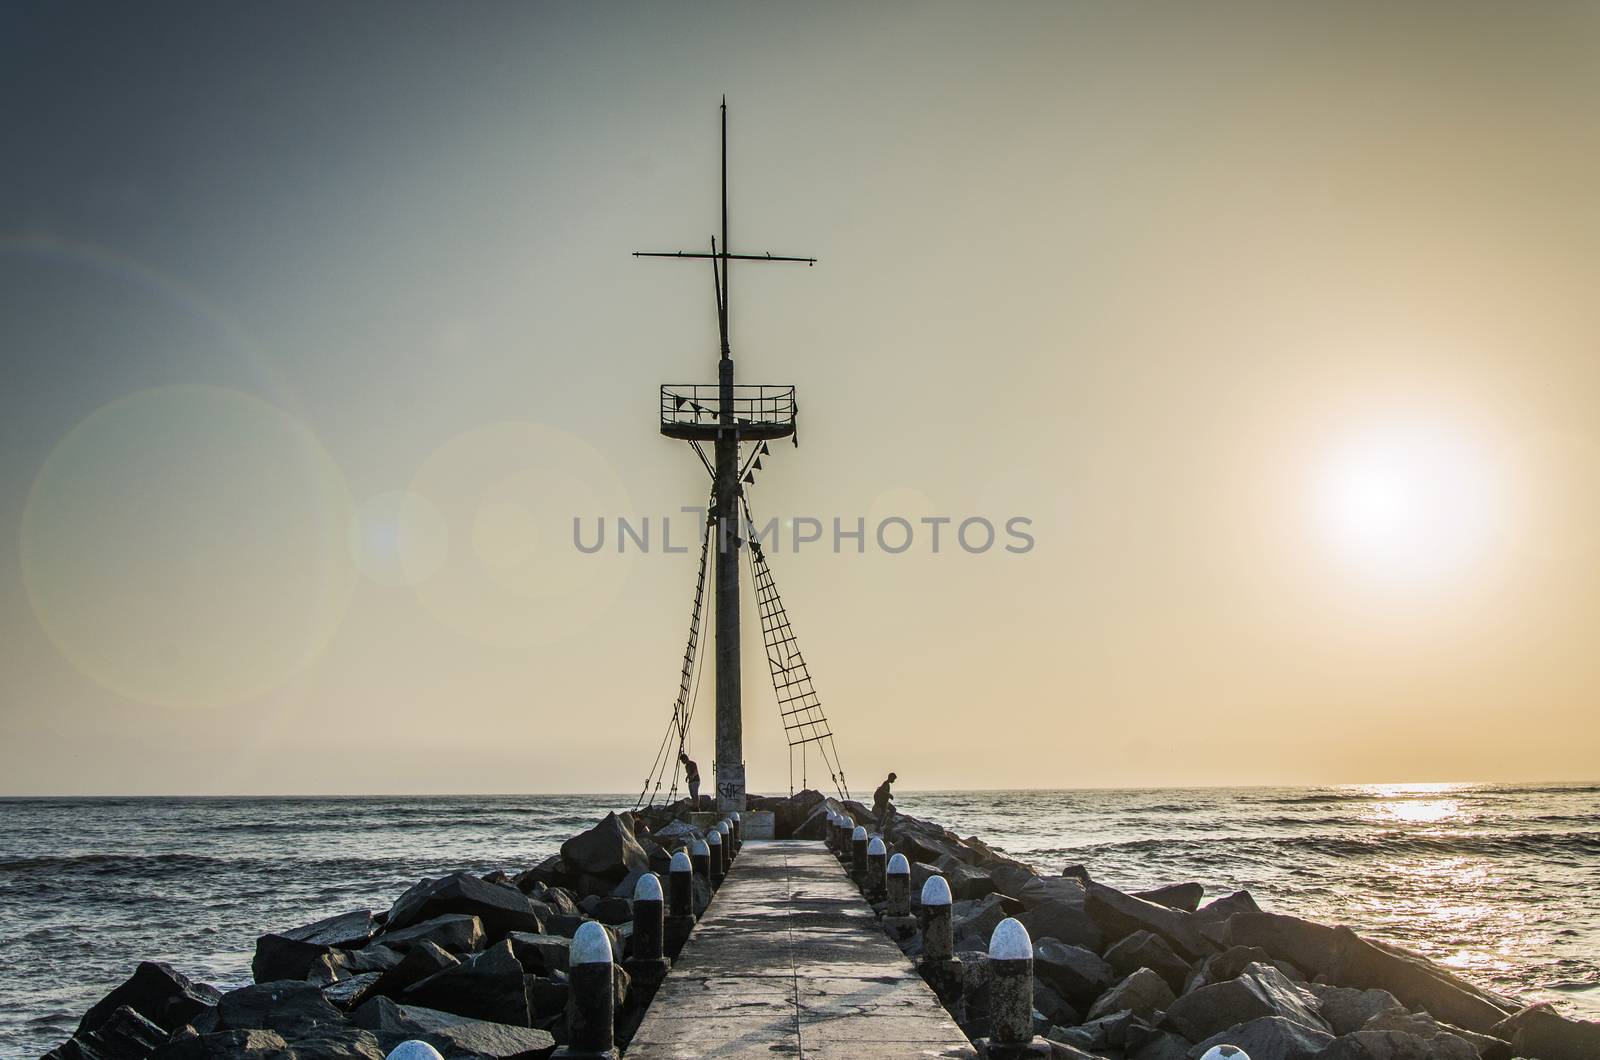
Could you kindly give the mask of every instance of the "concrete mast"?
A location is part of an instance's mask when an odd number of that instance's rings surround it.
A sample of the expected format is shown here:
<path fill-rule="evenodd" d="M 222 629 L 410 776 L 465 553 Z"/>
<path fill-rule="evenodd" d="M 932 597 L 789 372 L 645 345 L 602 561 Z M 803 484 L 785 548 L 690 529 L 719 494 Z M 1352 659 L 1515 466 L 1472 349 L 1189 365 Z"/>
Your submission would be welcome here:
<path fill-rule="evenodd" d="M 715 559 L 716 767 L 717 808 L 721 813 L 746 810 L 746 782 L 742 746 L 742 710 L 740 632 L 740 550 L 742 543 L 738 522 L 740 492 L 738 435 L 735 414 L 734 368 L 729 335 L 729 262 L 723 261 L 721 270 L 719 392 L 720 429 L 714 448 L 717 543 Z M 721 105 L 721 167 L 722 247 L 725 254 L 730 250 L 727 178 L 727 111 L 725 95 Z"/>

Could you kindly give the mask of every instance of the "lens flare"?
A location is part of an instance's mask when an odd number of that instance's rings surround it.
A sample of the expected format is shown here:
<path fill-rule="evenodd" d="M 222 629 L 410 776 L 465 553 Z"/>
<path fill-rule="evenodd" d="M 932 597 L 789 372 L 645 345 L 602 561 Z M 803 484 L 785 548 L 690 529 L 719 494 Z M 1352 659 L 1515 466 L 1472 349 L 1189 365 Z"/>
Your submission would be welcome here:
<path fill-rule="evenodd" d="M 349 600 L 353 575 L 344 541 L 350 504 L 338 470 L 310 429 L 281 410 L 247 394 L 218 387 L 188 385 L 141 390 L 100 407 L 65 436 L 46 459 L 33 485 L 22 519 L 21 560 L 27 594 L 45 632 L 71 664 L 103 686 L 137 701 L 176 707 L 216 706 L 242 701 L 280 684 L 314 658 L 333 635 Z"/>

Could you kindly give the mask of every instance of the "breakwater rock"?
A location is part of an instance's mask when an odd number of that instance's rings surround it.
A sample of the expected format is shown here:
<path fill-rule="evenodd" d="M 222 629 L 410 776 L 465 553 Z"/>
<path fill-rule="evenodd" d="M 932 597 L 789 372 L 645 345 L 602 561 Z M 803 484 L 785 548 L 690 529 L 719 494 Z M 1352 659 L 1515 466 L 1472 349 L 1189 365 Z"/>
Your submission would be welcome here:
<path fill-rule="evenodd" d="M 1193 1060 L 1219 1042 L 1242 1046 L 1254 1060 L 1406 1060 L 1425 1058 L 1564 1060 L 1600 1057 L 1600 1028 L 1480 988 L 1419 957 L 1339 928 L 1265 910 L 1245 891 L 1206 901 L 1202 885 L 1187 881 L 1132 894 L 1095 879 L 1090 865 L 1048 873 L 926 821 L 897 814 L 888 830 L 888 847 L 909 861 L 913 904 L 927 878 L 943 876 L 953 892 L 952 922 L 963 982 L 951 1011 L 974 1040 L 986 1035 L 987 944 L 996 926 L 1008 916 L 1022 921 L 1034 941 L 1034 1024 L 1058 1057 L 1118 1060 Z M 611 943 L 617 1043 L 625 1047 L 653 993 L 652 983 L 629 975 L 635 888 L 643 873 L 667 874 L 673 855 L 706 838 L 682 802 L 637 813 L 613 813 L 563 844 L 559 853 L 517 872 L 457 873 L 417 882 L 385 909 L 343 911 L 317 922 L 262 934 L 251 965 L 255 984 L 226 992 L 190 981 L 169 965 L 147 962 L 85 1014 L 71 1038 L 47 1054 L 47 1060 L 346 1060 L 379 1060 L 403 1040 L 426 1040 L 448 1060 L 544 1058 L 566 1041 L 571 944 L 581 925 L 598 923 Z M 751 809 L 772 811 L 779 838 L 823 838 L 830 812 L 872 827 L 867 807 L 808 791 L 787 799 L 751 798 Z M 922 933 L 908 917 L 888 917 L 885 924 L 910 958 L 921 954 Z M 710 903 L 711 890 L 697 875 L 691 900 L 697 914 Z"/>

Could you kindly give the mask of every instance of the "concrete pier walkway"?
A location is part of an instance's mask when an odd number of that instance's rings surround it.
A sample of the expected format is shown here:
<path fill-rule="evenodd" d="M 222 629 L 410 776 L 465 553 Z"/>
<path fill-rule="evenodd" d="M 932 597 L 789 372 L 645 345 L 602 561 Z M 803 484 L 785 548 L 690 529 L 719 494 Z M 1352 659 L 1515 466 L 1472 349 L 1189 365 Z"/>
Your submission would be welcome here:
<path fill-rule="evenodd" d="M 945 1058 L 975 1060 L 976 1052 L 907 959 L 879 928 L 872 912 L 837 860 L 817 841 L 748 841 L 650 1006 L 626 1053 L 627 1060 L 682 1060 L 799 1057 L 803 1060 L 861 1060 L 865 1058 Z"/>

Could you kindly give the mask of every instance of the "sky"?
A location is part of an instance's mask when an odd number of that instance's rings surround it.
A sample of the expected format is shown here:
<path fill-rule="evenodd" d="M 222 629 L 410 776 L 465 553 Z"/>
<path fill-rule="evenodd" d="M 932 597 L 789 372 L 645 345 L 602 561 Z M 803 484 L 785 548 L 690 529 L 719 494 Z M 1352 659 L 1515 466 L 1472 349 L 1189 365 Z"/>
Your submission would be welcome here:
<path fill-rule="evenodd" d="M 910 789 L 1594 779 L 1600 755 L 1600 198 L 1600 13 L 1584 4 L 547 4 L 19 2 L 0 18 L 0 707 L 0 794 L 637 791 L 671 715 L 690 617 L 705 472 L 687 446 L 658 435 L 658 385 L 715 380 L 716 320 L 705 264 L 632 258 L 632 250 L 706 249 L 717 224 L 718 101 L 728 96 L 733 250 L 817 257 L 818 265 L 734 265 L 730 327 L 740 381 L 798 386 L 799 446 L 774 445 L 749 493 L 753 511 L 789 532 L 768 556 L 857 793 L 892 769 Z M 746 763 L 752 792 L 829 783 L 814 758 L 791 767 L 748 594 L 744 657 Z M 689 746 L 704 766 L 713 756 L 709 675 Z M 653 525 L 652 549 L 616 550 L 617 518 Z M 792 528 L 811 518 L 824 536 L 794 548 Z M 832 520 L 867 533 L 832 547 Z"/>

